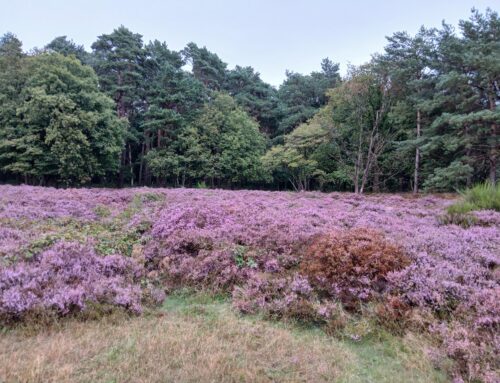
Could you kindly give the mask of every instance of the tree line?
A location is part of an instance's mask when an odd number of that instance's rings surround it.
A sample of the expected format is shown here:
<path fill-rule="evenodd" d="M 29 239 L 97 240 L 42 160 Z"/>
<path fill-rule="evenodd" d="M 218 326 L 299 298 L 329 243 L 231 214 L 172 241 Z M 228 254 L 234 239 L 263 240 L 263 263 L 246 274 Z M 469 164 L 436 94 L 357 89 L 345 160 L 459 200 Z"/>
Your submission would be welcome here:
<path fill-rule="evenodd" d="M 252 67 L 237 66 L 232 69 L 216 54 L 191 42 L 181 51 L 170 50 L 166 43 L 156 40 L 145 44 L 141 36 L 121 25 L 111 33 L 99 36 L 88 51 L 65 36 L 57 37 L 43 48 L 24 53 L 21 41 L 11 32 L 0 38 L 0 181 L 59 186 L 81 185 L 130 186 L 142 185 L 313 190 L 351 190 L 357 193 L 391 191 L 449 191 L 486 180 L 497 182 L 498 173 L 500 106 L 500 20 L 497 13 L 489 9 L 482 13 L 473 9 L 470 19 L 459 21 L 458 30 L 444 22 L 441 28 L 421 28 L 414 36 L 399 31 L 388 38 L 383 52 L 374 54 L 369 62 L 360 66 L 351 66 L 344 78 L 339 75 L 339 65 L 326 58 L 318 71 L 306 75 L 288 71 L 282 84 L 276 88 L 264 82 Z"/>

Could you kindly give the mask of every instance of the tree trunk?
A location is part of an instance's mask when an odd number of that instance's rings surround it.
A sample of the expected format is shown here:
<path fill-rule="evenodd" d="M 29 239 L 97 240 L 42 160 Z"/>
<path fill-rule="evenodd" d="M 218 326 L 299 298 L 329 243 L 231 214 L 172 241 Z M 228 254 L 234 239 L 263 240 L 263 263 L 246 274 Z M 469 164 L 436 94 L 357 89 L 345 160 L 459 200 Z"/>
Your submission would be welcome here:
<path fill-rule="evenodd" d="M 147 161 L 146 161 L 144 165 L 145 181 L 145 182 L 147 185 L 151 185 L 152 181 L 151 178 L 151 174 Z M 151 144 L 152 138 L 148 132 L 146 139 L 146 155 L 151 149 Z"/>
<path fill-rule="evenodd" d="M 380 170 L 379 165 L 377 159 L 375 159 L 373 167 L 374 167 L 373 187 L 373 192 L 378 193 L 380 192 Z"/>
<path fill-rule="evenodd" d="M 359 193 L 359 173 L 358 160 L 356 160 L 354 178 L 353 176 L 354 186 L 354 193 L 357 194 Z M 358 158 L 359 160 L 359 155 Z"/>
<path fill-rule="evenodd" d="M 469 141 L 469 128 L 467 124 L 464 129 L 464 134 L 466 141 L 466 152 L 465 154 L 467 163 L 472 166 L 471 153 L 471 145 Z M 472 175 L 470 172 L 467 176 L 466 181 L 466 186 L 467 188 L 471 187 L 472 183 Z"/>
<path fill-rule="evenodd" d="M 419 144 L 417 143 L 415 151 L 415 160 L 414 179 L 413 192 L 414 194 L 418 193 L 419 173 L 419 169 L 420 151 Z M 421 131 L 421 114 L 420 109 L 417 109 L 416 135 L 418 141 L 419 137 L 420 139 Z"/>
<path fill-rule="evenodd" d="M 499 145 L 497 137 L 498 135 L 498 126 L 494 121 L 491 125 L 491 141 L 492 141 L 489 152 L 488 159 L 490 164 L 489 169 L 489 178 L 493 186 L 496 182 L 497 165 L 498 147 Z M 491 94 L 489 97 L 489 103 L 490 109 L 493 113 L 495 111 L 496 107 L 495 97 Z"/>
<path fill-rule="evenodd" d="M 120 159 L 119 180 L 119 188 L 123 187 L 124 183 L 124 167 L 126 163 L 126 151 L 127 149 L 126 144 L 122 151 Z M 123 95 L 120 93 L 117 100 L 117 114 L 119 118 L 127 118 L 125 106 L 122 99 Z M 120 72 L 118 75 L 118 84 L 121 84 L 122 80 Z"/>
<path fill-rule="evenodd" d="M 381 117 L 381 110 L 377 110 L 373 127 L 371 132 L 370 139 L 367 156 L 366 163 L 363 173 L 361 186 L 360 191 L 361 195 L 364 191 L 364 190 L 369 174 L 372 164 L 377 159 L 376 154 L 372 151 L 375 143 L 375 137 Z"/>
<path fill-rule="evenodd" d="M 119 179 L 119 186 L 120 188 L 123 187 L 124 181 L 124 176 L 123 167 L 125 162 L 126 148 L 127 147 L 123 148 L 120 156 L 120 160 Z"/>
<path fill-rule="evenodd" d="M 128 158 L 130 171 L 131 177 L 131 186 L 134 186 L 134 175 L 132 159 L 132 155 L 131 146 L 129 142 L 128 147 Z"/>
<path fill-rule="evenodd" d="M 359 134 L 358 152 L 357 155 L 355 162 L 354 182 L 354 186 L 355 190 L 354 189 L 355 194 L 356 194 L 360 193 L 359 182 L 359 178 L 361 166 L 362 158 L 362 129 L 361 127 Z"/>
<path fill-rule="evenodd" d="M 143 144 L 141 146 L 141 156 L 139 169 L 138 180 L 138 184 L 143 184 L 143 168 L 144 162 L 145 148 L 146 144 L 144 141 Z"/>

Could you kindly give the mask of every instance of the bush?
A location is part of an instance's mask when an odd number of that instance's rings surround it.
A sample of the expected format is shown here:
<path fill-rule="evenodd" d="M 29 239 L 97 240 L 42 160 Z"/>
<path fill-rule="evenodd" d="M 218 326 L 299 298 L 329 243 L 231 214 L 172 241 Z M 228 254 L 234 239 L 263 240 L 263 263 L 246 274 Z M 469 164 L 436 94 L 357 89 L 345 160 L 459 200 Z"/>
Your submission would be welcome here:
<path fill-rule="evenodd" d="M 491 210 L 500 211 L 500 183 L 494 184 L 490 182 L 484 182 L 486 183 L 479 184 L 470 189 L 469 189 L 462 193 L 465 200 L 465 202 L 469 203 L 475 207 L 474 211 L 475 210 Z"/>
<path fill-rule="evenodd" d="M 495 185 L 489 182 L 484 182 L 462 192 L 461 191 L 462 201 L 456 203 L 449 206 L 446 213 L 438 218 L 440 224 L 446 225 L 453 224 L 467 228 L 477 224 L 488 225 L 488 221 L 480 219 L 474 214 L 472 214 L 473 211 L 482 210 L 500 211 L 500 184 Z"/>
<path fill-rule="evenodd" d="M 411 313 L 411 307 L 405 300 L 397 296 L 388 296 L 384 301 L 379 303 L 375 308 L 375 312 L 377 320 L 381 325 L 393 332 L 399 333 L 404 331 L 410 319 Z"/>
<path fill-rule="evenodd" d="M 141 312 L 141 290 L 139 285 L 140 269 L 137 264 L 130 259 L 117 255 L 112 255 L 104 257 L 98 256 L 91 247 L 75 243 L 59 242 L 30 261 L 25 261 L 0 270 L 0 319 L 7 321 L 15 319 L 23 319 L 33 313 L 46 314 L 66 315 L 84 311 L 89 303 L 117 306 L 135 313 Z"/>
<path fill-rule="evenodd" d="M 383 292 L 387 282 L 386 277 L 388 273 L 402 269 L 410 263 L 409 259 L 399 247 L 385 239 L 382 233 L 371 229 L 358 228 L 345 231 L 334 231 L 318 237 L 307 250 L 305 258 L 301 265 L 301 272 L 308 277 L 312 285 L 322 293 L 340 299 L 347 308 L 356 308 L 361 301 L 368 301 Z"/>
<path fill-rule="evenodd" d="M 461 193 L 463 200 L 453 205 L 449 206 L 447 210 L 448 214 L 463 214 L 477 210 L 491 210 L 500 211 L 500 183 L 495 185 L 490 182 L 484 182 L 462 192 Z"/>
<path fill-rule="evenodd" d="M 450 210 L 445 214 L 438 217 L 438 222 L 442 225 L 457 225 L 466 228 L 470 227 L 478 223 L 477 217 L 469 212 L 459 212 L 468 208 L 466 207 L 462 208 L 460 204 L 452 205 L 457 207 Z"/>
<path fill-rule="evenodd" d="M 298 274 L 283 276 L 274 276 L 262 274 L 256 274 L 251 276 L 243 287 L 236 287 L 233 292 L 233 305 L 240 311 L 244 313 L 261 313 L 268 317 L 276 319 L 287 318 L 297 320 L 304 323 L 323 323 L 329 318 L 329 314 L 331 304 L 323 305 L 316 299 L 316 295 L 306 278 Z"/>

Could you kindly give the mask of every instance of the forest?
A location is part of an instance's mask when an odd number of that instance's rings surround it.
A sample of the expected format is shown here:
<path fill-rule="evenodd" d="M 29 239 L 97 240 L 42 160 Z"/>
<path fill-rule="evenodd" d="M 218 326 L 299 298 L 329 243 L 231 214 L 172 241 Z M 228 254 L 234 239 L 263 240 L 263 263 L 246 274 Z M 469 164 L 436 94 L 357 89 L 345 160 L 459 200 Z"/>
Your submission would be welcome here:
<path fill-rule="evenodd" d="M 216 53 L 191 41 L 182 51 L 170 50 L 166 42 L 157 40 L 146 43 L 140 34 L 120 25 L 110 33 L 99 35 L 89 51 L 66 36 L 56 37 L 44 47 L 25 52 L 15 33 L 7 32 L 0 40 L 0 182 L 48 186 L 156 186 L 242 189 L 347 191 L 362 192 L 453 191 L 484 181 L 496 182 L 498 178 L 500 103 L 500 20 L 497 12 L 489 9 L 483 13 L 473 9 L 469 18 L 460 21 L 457 28 L 444 22 L 440 28 L 422 28 L 414 35 L 399 31 L 388 37 L 384 51 L 373 54 L 370 62 L 360 66 L 350 66 L 346 74 L 341 76 L 338 63 L 326 57 L 318 66 L 318 70 L 306 75 L 287 70 L 285 81 L 277 88 L 265 83 L 253 67 L 236 65 L 232 70 Z"/>

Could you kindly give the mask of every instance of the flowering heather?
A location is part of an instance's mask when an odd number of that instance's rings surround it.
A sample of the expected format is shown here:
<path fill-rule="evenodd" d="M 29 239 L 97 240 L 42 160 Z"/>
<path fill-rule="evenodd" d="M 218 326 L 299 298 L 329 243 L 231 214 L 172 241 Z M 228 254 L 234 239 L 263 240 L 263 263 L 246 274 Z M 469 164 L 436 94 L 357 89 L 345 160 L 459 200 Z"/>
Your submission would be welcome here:
<path fill-rule="evenodd" d="M 89 219 L 95 219 L 97 216 L 95 209 L 100 205 L 105 206 L 113 211 L 118 211 L 128 204 L 132 199 L 134 195 L 132 190 L 83 189 L 62 189 L 46 188 L 27 186 L 8 186 L 4 185 L 0 187 L 0 219 L 10 218 L 19 219 L 23 218 L 30 219 L 40 219 L 68 217 L 86 220 Z"/>
<path fill-rule="evenodd" d="M 456 311 L 467 305 L 466 315 L 458 321 L 469 335 L 468 340 L 481 350 L 483 360 L 495 360 L 492 353 L 498 345 L 497 337 L 481 336 L 475 323 L 491 323 L 489 328 L 498 329 L 500 313 L 493 297 L 498 294 L 498 269 L 500 250 L 500 229 L 497 225 L 499 214 L 491 211 L 478 213 L 478 224 L 468 228 L 440 223 L 439 217 L 452 201 L 433 196 L 410 198 L 402 196 L 361 196 L 342 194 L 211 191 L 174 190 L 166 192 L 167 207 L 161 211 L 152 228 L 152 240 L 145 252 L 151 269 L 164 275 L 168 284 L 178 279 L 185 283 L 231 290 L 231 285 L 236 285 L 233 292 L 235 306 L 243 311 L 252 312 L 259 310 L 283 317 L 285 311 L 296 312 L 299 304 L 303 309 L 305 300 L 320 313 L 327 313 L 331 301 L 318 302 L 314 291 L 305 296 L 294 292 L 291 283 L 294 274 L 299 268 L 307 248 L 316 237 L 337 231 L 344 232 L 357 228 L 374 229 L 392 243 L 397 244 L 408 258 L 410 264 L 402 270 L 391 272 L 384 276 L 387 281 L 385 288 L 386 294 L 400 297 L 405 305 L 430 311 L 436 314 L 436 323 L 442 323 L 448 328 L 449 319 L 457 315 Z M 447 348 L 450 356 L 457 357 L 456 348 L 465 345 L 441 330 L 442 340 L 453 343 L 455 348 Z M 487 379 L 498 366 L 478 364 L 483 368 L 470 376 Z M 359 289 L 359 283 L 350 290 L 362 300 L 374 290 Z M 482 303 L 474 298 L 480 295 L 488 296 L 489 312 L 483 313 Z M 478 362 L 469 358 L 464 365 Z"/>
<path fill-rule="evenodd" d="M 318 238 L 343 233 L 348 236 L 357 230 L 377 231 L 380 241 L 394 244 L 407 260 L 400 266 L 384 271 L 383 290 L 362 277 L 351 286 L 343 284 L 357 300 L 386 299 L 410 310 L 432 313 L 434 319 L 429 329 L 441 339 L 446 353 L 458 361 L 463 378 L 490 381 L 497 379 L 500 317 L 499 299 L 500 213 L 493 211 L 472 212 L 476 217 L 468 227 L 444 223 L 440 218 L 454 200 L 430 195 L 416 198 L 402 195 L 383 195 L 363 196 L 340 193 L 303 193 L 175 189 L 136 189 L 116 190 L 94 189 L 52 189 L 48 188 L 0 186 L 0 256 L 30 244 L 40 236 L 47 220 L 71 219 L 83 222 L 112 222 L 113 226 L 122 225 L 124 231 L 141 226 L 144 221 L 151 223 L 135 233 L 142 235 L 141 244 L 132 252 L 140 264 L 151 283 L 163 283 L 166 289 L 191 286 L 232 293 L 234 306 L 246 312 L 262 311 L 277 316 L 309 317 L 326 321 L 338 301 L 334 294 L 325 295 L 303 270 L 308 251 Z M 132 274 L 120 268 L 111 276 L 101 272 L 104 259 L 87 249 L 81 252 L 96 265 L 90 281 L 84 278 L 76 284 L 64 277 L 47 290 L 61 312 L 68 310 L 83 296 L 137 309 L 139 291 Z M 6 273 L 21 273 L 9 289 L 22 291 L 28 306 L 32 304 L 28 279 L 39 281 L 44 274 L 46 252 L 41 252 L 33 260 L 2 268 L 2 287 Z M 55 243 L 47 252 L 73 269 L 74 258 L 65 255 L 73 245 Z M 117 279 L 120 288 L 105 297 L 93 288 L 81 287 L 62 299 L 55 290 L 69 291 L 77 286 L 106 286 Z M 346 282 L 351 276 L 342 273 L 338 279 Z M 371 287 L 367 290 L 360 287 L 364 280 Z M 121 289 L 129 289 L 131 295 L 123 294 Z M 109 210 L 107 217 L 98 208 Z M 54 272 L 65 275 L 61 268 Z"/>
<path fill-rule="evenodd" d="M 141 291 L 136 282 L 140 274 L 140 268 L 130 259 L 117 255 L 103 257 L 97 256 L 91 248 L 78 244 L 61 242 L 51 248 L 43 252 L 33 260 L 28 262 L 21 262 L 12 267 L 0 270 L 0 318 L 9 319 L 21 318 L 28 314 L 44 311 L 55 312 L 62 315 L 83 310 L 88 303 L 99 303 L 119 306 L 137 313 L 141 311 Z"/>

